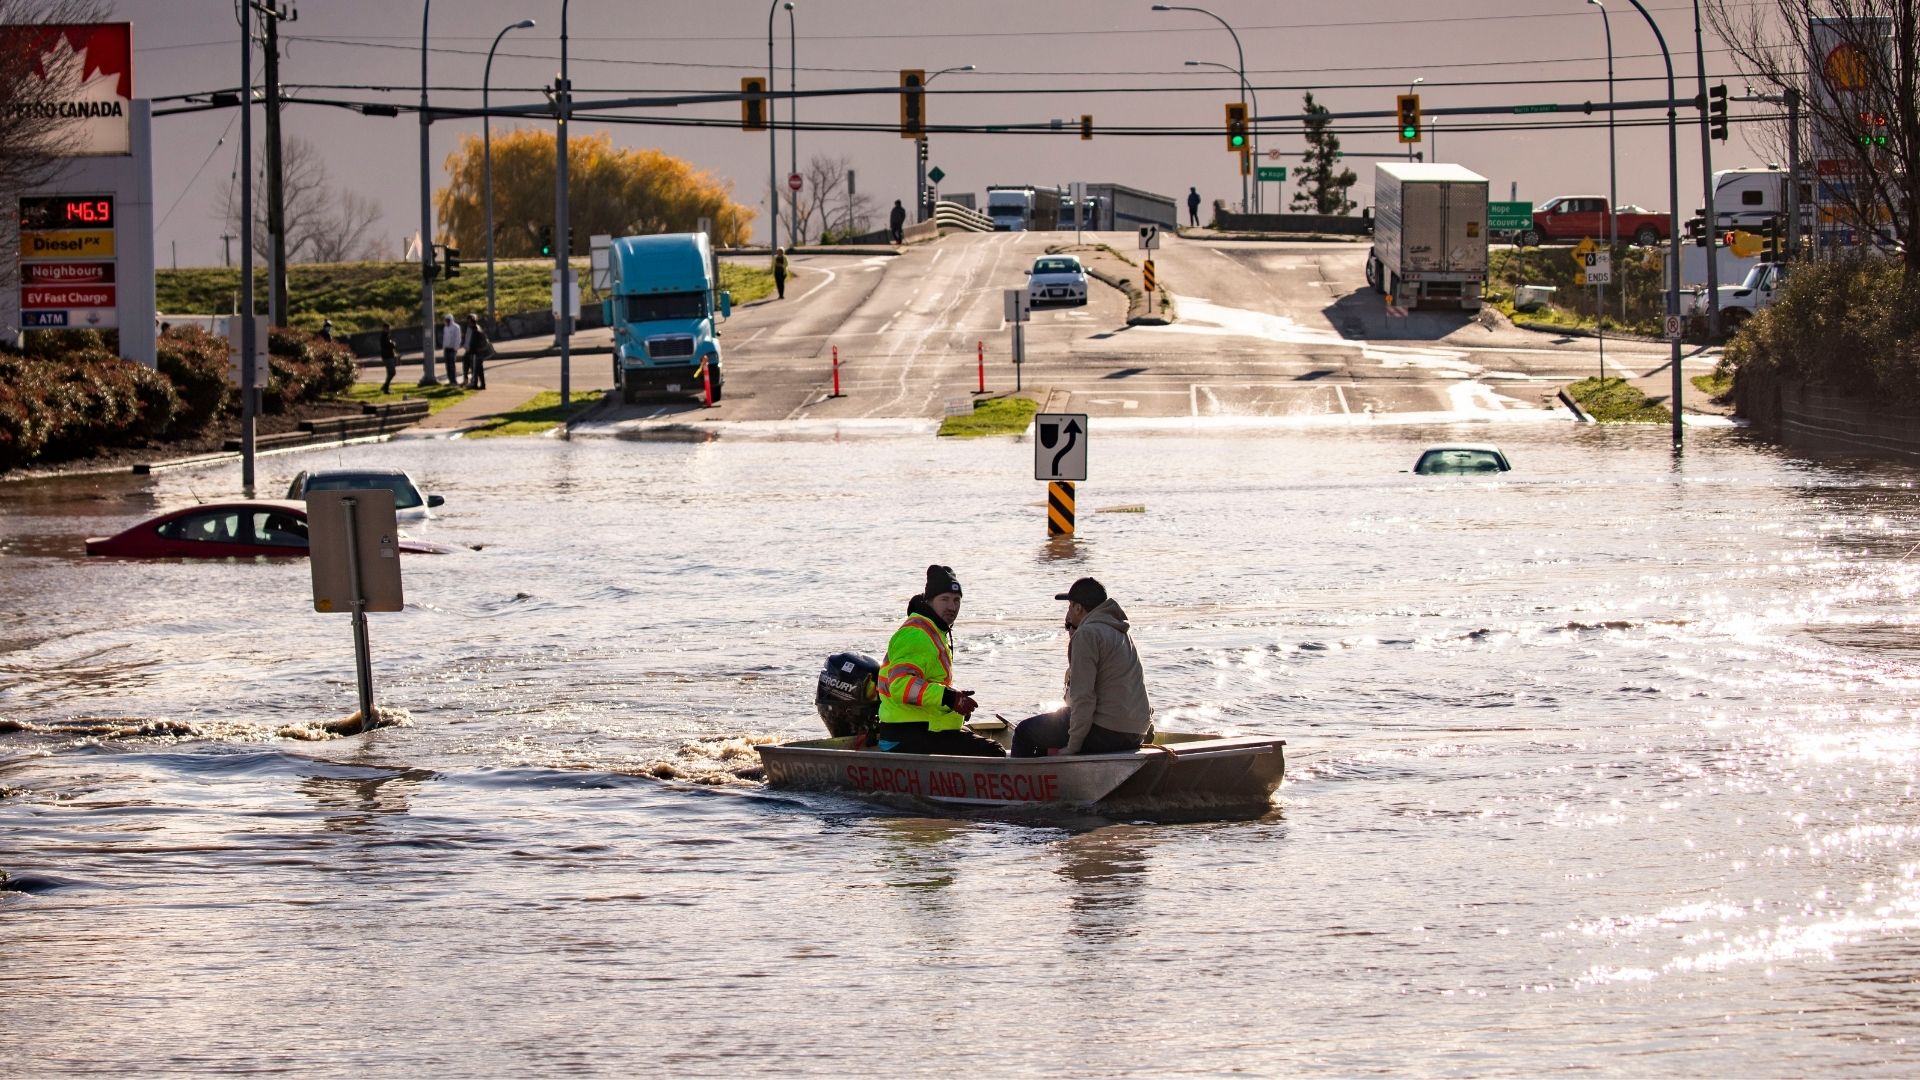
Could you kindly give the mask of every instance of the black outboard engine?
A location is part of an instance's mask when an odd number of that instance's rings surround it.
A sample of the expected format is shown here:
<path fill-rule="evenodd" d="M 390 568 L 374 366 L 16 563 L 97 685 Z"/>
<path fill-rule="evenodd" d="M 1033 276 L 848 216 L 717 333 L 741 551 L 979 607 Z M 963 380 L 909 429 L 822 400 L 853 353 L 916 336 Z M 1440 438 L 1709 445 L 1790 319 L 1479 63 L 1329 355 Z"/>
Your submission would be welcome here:
<path fill-rule="evenodd" d="M 877 677 L 880 666 L 870 655 L 844 651 L 830 656 L 818 677 L 816 692 L 816 710 L 831 734 L 836 737 L 859 735 L 871 736 L 877 732 L 879 706 Z"/>

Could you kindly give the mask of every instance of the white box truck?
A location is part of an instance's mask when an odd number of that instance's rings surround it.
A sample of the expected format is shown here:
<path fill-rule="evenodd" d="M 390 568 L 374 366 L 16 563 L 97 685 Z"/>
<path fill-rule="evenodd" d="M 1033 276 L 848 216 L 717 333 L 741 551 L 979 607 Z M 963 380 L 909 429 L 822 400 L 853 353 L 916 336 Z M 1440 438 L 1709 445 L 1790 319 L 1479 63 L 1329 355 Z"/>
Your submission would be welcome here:
<path fill-rule="evenodd" d="M 1374 241 L 1367 263 L 1367 280 L 1375 291 L 1392 295 L 1394 304 L 1410 308 L 1426 302 L 1457 303 L 1462 310 L 1480 310 L 1488 271 L 1488 180 L 1460 166 L 1451 164 L 1396 162 L 1376 164 Z"/>

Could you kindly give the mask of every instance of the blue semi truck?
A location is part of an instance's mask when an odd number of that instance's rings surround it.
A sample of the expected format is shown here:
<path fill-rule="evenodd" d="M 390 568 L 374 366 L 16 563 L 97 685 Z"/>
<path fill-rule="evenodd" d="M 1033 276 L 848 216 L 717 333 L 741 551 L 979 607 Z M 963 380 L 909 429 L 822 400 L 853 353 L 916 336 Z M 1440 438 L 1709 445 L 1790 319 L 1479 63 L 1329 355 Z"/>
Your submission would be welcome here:
<path fill-rule="evenodd" d="M 722 397 L 723 375 L 717 322 L 731 314 L 731 295 L 718 289 L 710 243 L 703 232 L 621 237 L 612 242 L 609 257 L 609 297 L 604 303 L 606 319 L 614 334 L 613 374 L 624 402 L 633 403 L 642 393 L 703 393 L 702 364 L 715 401 Z"/>

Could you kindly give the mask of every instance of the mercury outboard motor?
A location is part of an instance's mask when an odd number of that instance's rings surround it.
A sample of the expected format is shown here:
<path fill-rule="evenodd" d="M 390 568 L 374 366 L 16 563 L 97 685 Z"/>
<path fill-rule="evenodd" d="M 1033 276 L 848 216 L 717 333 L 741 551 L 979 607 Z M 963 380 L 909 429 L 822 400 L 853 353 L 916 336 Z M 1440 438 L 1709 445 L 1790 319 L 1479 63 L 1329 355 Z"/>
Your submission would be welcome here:
<path fill-rule="evenodd" d="M 816 710 L 831 734 L 836 737 L 873 734 L 877 732 L 879 705 L 877 679 L 880 664 L 869 656 L 851 651 L 830 655 L 818 677 L 816 692 Z"/>

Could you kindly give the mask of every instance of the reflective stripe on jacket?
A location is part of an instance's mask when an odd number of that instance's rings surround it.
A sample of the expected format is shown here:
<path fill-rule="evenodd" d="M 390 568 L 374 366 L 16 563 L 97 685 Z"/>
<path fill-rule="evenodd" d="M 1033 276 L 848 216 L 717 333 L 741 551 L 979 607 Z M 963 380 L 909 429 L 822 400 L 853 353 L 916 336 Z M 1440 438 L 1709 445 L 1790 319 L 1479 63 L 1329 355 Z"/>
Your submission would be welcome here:
<path fill-rule="evenodd" d="M 964 718 L 946 707 L 951 679 L 950 640 L 946 631 L 928 615 L 912 613 L 890 639 L 878 678 L 880 701 L 880 723 L 926 723 L 930 731 L 960 729 Z"/>

